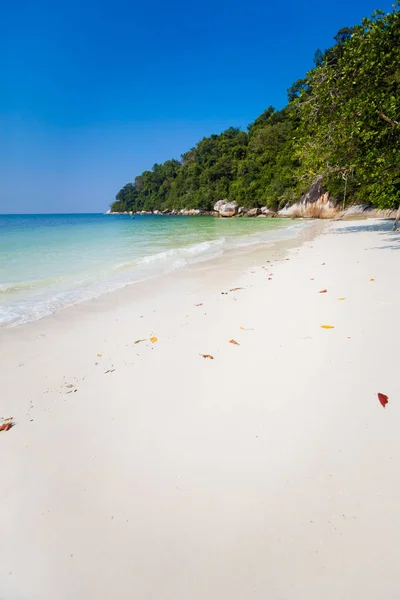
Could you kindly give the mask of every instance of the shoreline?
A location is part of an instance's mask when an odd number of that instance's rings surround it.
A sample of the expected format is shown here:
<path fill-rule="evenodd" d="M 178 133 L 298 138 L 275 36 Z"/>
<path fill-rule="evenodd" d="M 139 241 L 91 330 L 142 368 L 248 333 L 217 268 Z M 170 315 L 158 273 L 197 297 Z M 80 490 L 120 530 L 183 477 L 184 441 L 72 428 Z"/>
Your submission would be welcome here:
<path fill-rule="evenodd" d="M 232 265 L 236 262 L 239 266 L 236 272 L 240 274 L 240 267 L 245 265 L 246 261 L 261 261 L 263 252 L 272 252 L 276 249 L 283 253 L 294 245 L 301 244 L 303 240 L 314 236 L 321 229 L 325 227 L 324 223 L 317 221 L 309 221 L 302 229 L 298 228 L 292 234 L 286 227 L 281 229 L 287 237 L 268 240 L 234 248 L 233 250 L 225 251 L 220 255 L 215 257 L 201 257 L 196 261 L 187 263 L 183 266 L 175 269 L 169 270 L 164 274 L 148 275 L 142 279 L 119 285 L 111 289 L 99 293 L 91 298 L 81 299 L 72 304 L 68 304 L 59 308 L 55 311 L 36 318 L 19 323 L 8 323 L 0 324 L 0 335 L 9 330 L 13 330 L 44 319 L 57 319 L 59 314 L 65 311 L 72 311 L 82 305 L 82 311 L 86 305 L 90 311 L 91 302 L 101 302 L 101 298 L 107 298 L 115 294 L 123 294 L 130 289 L 132 296 L 130 300 L 135 300 L 136 293 L 142 298 L 145 292 L 150 295 L 156 293 L 158 282 L 162 285 L 168 285 L 168 278 L 182 273 L 182 277 L 194 276 L 196 272 L 205 269 L 215 269 L 227 267 L 232 269 Z M 272 236 L 280 230 L 271 230 Z M 146 286 L 147 292 L 142 291 L 143 286 Z"/>
<path fill-rule="evenodd" d="M 14 416 L 15 427 L 0 434 L 2 483 L 1 502 L 0 594 L 8 599 L 76 600 L 138 597 L 154 600 L 166 595 L 177 600 L 263 599 L 268 596 L 299 600 L 331 600 L 359 596 L 367 600 L 397 596 L 398 485 L 395 476 L 400 450 L 398 430 L 400 388 L 393 365 L 398 343 L 392 332 L 400 297 L 400 286 L 393 276 L 397 265 L 400 234 L 390 233 L 391 222 L 373 220 L 366 222 L 318 222 L 319 234 L 289 247 L 260 250 L 211 266 L 197 265 L 143 284 L 140 293 L 131 286 L 19 327 L 2 330 L 0 347 L 2 400 L 0 417 Z M 384 410 L 377 400 L 377 392 L 389 395 L 389 404 Z"/>

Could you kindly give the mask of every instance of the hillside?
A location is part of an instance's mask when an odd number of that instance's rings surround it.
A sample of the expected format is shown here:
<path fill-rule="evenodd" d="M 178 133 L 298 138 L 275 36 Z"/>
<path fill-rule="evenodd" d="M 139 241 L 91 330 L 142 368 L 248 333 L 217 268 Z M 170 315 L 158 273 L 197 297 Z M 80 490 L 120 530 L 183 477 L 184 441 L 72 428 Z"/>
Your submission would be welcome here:
<path fill-rule="evenodd" d="M 226 199 L 247 208 L 264 206 L 276 210 L 294 202 L 317 180 L 322 180 L 324 187 L 336 201 L 342 203 L 370 203 L 379 208 L 397 208 L 400 203 L 400 2 L 396 1 L 391 13 L 376 12 L 369 18 L 364 18 L 359 25 L 342 29 L 334 36 L 335 44 L 324 52 L 317 50 L 314 59 L 315 67 L 288 89 L 288 106 L 278 111 L 269 106 L 245 131 L 232 127 L 221 133 L 205 137 L 193 148 L 182 155 L 180 160 L 171 159 L 139 175 L 119 191 L 111 207 L 114 212 L 192 209 L 211 210 L 217 200 Z"/>

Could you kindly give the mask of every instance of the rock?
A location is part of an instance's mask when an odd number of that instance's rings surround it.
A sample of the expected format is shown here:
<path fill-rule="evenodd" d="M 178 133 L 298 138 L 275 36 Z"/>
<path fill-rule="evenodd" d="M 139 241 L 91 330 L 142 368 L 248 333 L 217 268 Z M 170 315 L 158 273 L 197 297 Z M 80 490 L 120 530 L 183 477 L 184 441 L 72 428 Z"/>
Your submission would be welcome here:
<path fill-rule="evenodd" d="M 214 206 L 214 211 L 219 213 L 223 205 L 227 203 L 227 201 L 225 200 L 220 200 L 216 202 Z"/>
<path fill-rule="evenodd" d="M 258 216 L 261 212 L 262 211 L 258 208 L 252 208 L 246 212 L 246 216 L 249 217 L 254 217 Z"/>
<path fill-rule="evenodd" d="M 225 217 L 233 217 L 237 212 L 237 208 L 238 206 L 236 201 L 232 201 L 234 202 L 228 202 L 224 204 L 220 207 L 219 212 L 220 216 Z"/>
<path fill-rule="evenodd" d="M 264 214 L 261 214 L 257 215 L 257 218 L 267 218 L 268 215 Z"/>
<path fill-rule="evenodd" d="M 158 210 L 154 210 L 153 213 L 155 215 L 159 214 L 161 212 Z"/>
<path fill-rule="evenodd" d="M 350 220 L 372 218 L 395 218 L 396 214 L 396 210 L 388 209 L 377 209 L 373 206 L 368 204 L 363 204 L 359 205 L 353 205 L 342 211 L 336 216 L 337 219 Z"/>
<path fill-rule="evenodd" d="M 269 207 L 264 206 L 262 207 L 261 208 L 261 213 L 266 216 L 271 216 L 275 213 L 268 208 Z"/>
<path fill-rule="evenodd" d="M 245 212 L 245 208 L 243 207 L 239 207 L 238 210 L 238 214 L 243 214 Z"/>

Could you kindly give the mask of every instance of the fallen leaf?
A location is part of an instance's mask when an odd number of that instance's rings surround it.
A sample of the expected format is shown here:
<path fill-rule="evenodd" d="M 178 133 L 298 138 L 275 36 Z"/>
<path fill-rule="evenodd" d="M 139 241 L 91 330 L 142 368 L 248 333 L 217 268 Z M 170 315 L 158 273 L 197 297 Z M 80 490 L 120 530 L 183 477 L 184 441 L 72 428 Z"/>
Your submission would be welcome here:
<path fill-rule="evenodd" d="M 215 358 L 211 355 L 207 354 L 201 354 L 202 357 L 205 358 L 213 360 Z"/>
<path fill-rule="evenodd" d="M 230 291 L 232 292 L 244 289 L 245 288 L 239 287 L 235 287 L 234 289 L 233 287 Z"/>
<path fill-rule="evenodd" d="M 384 394 L 380 393 L 377 394 L 380 403 L 384 409 L 385 407 L 388 402 L 388 396 Z"/>
<path fill-rule="evenodd" d="M 340 301 L 344 301 L 345 299 L 345 297 L 341 297 L 337 299 Z"/>
<path fill-rule="evenodd" d="M 7 431 L 13 427 L 14 425 L 13 419 L 11 416 L 10 418 L 4 419 L 3 419 L 1 424 L 0 425 L 0 431 Z"/>
<path fill-rule="evenodd" d="M 203 306 L 203 303 L 199 303 L 194 306 L 199 307 Z"/>
<path fill-rule="evenodd" d="M 74 385 L 72 384 L 68 384 L 66 387 L 69 389 L 74 387 Z"/>
<path fill-rule="evenodd" d="M 238 342 L 233 339 L 232 339 L 228 341 L 230 342 L 228 343 L 235 345 L 240 345 Z"/>
<path fill-rule="evenodd" d="M 321 293 L 327 293 L 327 289 L 322 289 L 324 290 L 320 290 L 319 293 L 323 294 Z"/>
<path fill-rule="evenodd" d="M 286 258 L 287 261 L 291 259 L 290 258 Z"/>
<path fill-rule="evenodd" d="M 245 328 L 241 326 L 240 325 L 240 330 L 245 331 L 252 331 L 255 329 L 251 328 Z"/>
<path fill-rule="evenodd" d="M 331 329 L 335 327 L 334 326 L 328 325 L 321 325 L 321 328 L 327 329 Z"/>
<path fill-rule="evenodd" d="M 323 266 L 327 263 L 323 262 L 322 265 Z"/>
<path fill-rule="evenodd" d="M 100 353 L 97 354 L 98 357 L 102 357 L 102 354 Z"/>
<path fill-rule="evenodd" d="M 313 281 L 316 279 L 312 277 L 312 278 L 309 279 Z"/>
<path fill-rule="evenodd" d="M 0 431 L 8 431 L 13 426 L 12 423 L 6 423 L 0 426 Z"/>
<path fill-rule="evenodd" d="M 151 343 L 156 343 L 158 340 L 158 338 L 154 336 L 150 338 Z"/>
<path fill-rule="evenodd" d="M 111 369 L 107 370 L 104 374 L 111 373 L 115 371 L 115 369 Z"/>
<path fill-rule="evenodd" d="M 372 282 L 375 281 L 375 278 L 370 278 L 371 283 Z"/>

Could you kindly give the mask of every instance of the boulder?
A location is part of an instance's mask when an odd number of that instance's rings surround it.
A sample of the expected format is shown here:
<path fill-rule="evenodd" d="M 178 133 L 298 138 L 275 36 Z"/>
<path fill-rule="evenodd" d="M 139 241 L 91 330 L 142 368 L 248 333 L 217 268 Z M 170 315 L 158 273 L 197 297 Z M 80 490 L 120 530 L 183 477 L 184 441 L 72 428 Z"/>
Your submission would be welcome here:
<path fill-rule="evenodd" d="M 261 210 L 258 208 L 253 208 L 249 210 L 248 210 L 246 214 L 247 217 L 255 217 L 261 214 Z"/>
<path fill-rule="evenodd" d="M 234 202 L 228 202 L 224 204 L 220 207 L 219 212 L 220 216 L 225 217 L 233 217 L 237 212 L 237 210 L 238 206 L 236 201 L 232 201 Z"/>
<path fill-rule="evenodd" d="M 214 211 L 219 213 L 222 206 L 228 202 L 225 200 L 220 200 L 216 202 L 214 206 Z"/>
<path fill-rule="evenodd" d="M 265 215 L 266 216 L 272 216 L 274 213 L 268 207 L 264 206 L 262 207 L 261 208 L 261 214 Z"/>

